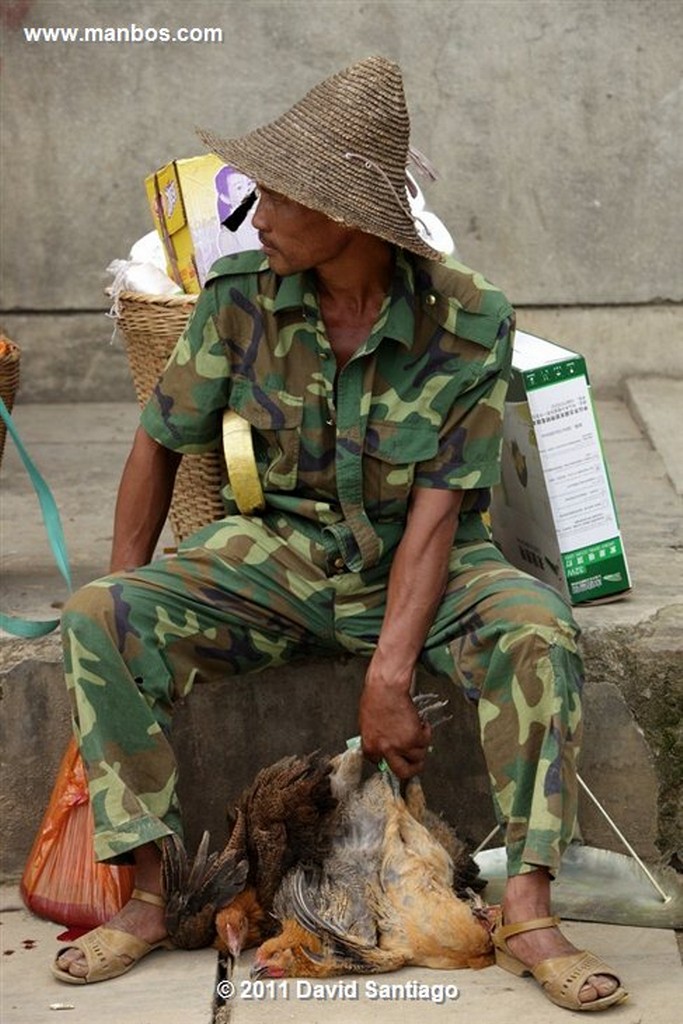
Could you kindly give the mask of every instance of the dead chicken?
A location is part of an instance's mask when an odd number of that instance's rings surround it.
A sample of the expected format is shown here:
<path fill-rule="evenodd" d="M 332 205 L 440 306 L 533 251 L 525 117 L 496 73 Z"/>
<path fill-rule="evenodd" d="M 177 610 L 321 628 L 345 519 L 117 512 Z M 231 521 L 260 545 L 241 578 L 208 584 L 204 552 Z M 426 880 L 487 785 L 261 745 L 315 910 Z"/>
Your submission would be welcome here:
<path fill-rule="evenodd" d="M 282 931 L 259 946 L 252 969 L 252 976 L 259 977 L 329 976 L 340 972 L 336 960 L 324 957 L 325 929 L 318 928 L 318 918 L 333 922 L 343 935 L 353 936 L 363 947 L 375 945 L 377 933 L 376 914 L 369 897 L 380 869 L 386 822 L 386 808 L 383 794 L 384 784 L 381 776 L 377 775 L 349 793 L 337 808 L 329 853 L 317 868 L 298 866 L 284 878 L 275 898 L 273 911 L 282 923 Z"/>

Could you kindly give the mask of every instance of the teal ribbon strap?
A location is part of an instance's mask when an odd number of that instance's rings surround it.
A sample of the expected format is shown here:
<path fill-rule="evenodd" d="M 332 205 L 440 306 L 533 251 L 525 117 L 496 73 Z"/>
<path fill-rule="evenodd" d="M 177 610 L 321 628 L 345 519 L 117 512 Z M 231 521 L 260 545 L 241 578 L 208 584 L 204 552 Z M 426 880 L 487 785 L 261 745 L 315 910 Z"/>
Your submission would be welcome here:
<path fill-rule="evenodd" d="M 28 454 L 19 435 L 3 400 L 0 397 L 0 416 L 14 442 L 30 478 L 39 500 L 43 517 L 54 559 L 71 593 L 72 587 L 69 559 L 58 509 L 51 491 Z M 60 619 L 37 621 L 0 613 L 0 628 L 13 635 L 28 638 L 35 638 L 46 635 L 58 627 Z"/>

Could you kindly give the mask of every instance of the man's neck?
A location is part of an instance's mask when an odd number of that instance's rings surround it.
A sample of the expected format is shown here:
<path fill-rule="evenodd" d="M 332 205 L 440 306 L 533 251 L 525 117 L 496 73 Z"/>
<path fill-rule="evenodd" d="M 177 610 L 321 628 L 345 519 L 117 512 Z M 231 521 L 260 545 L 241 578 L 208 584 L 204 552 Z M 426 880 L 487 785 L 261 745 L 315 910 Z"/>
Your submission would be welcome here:
<path fill-rule="evenodd" d="M 362 318 L 367 307 L 376 305 L 377 297 L 381 296 L 380 304 L 390 287 L 394 272 L 395 254 L 393 246 L 373 236 L 358 233 L 351 244 L 331 262 L 315 267 L 314 274 L 321 304 L 333 309 L 344 310 L 354 319 Z"/>
<path fill-rule="evenodd" d="M 340 369 L 366 340 L 378 315 L 393 279 L 395 256 L 392 246 L 372 236 L 358 235 L 357 244 L 348 247 L 334 262 L 316 268 L 315 272 L 320 308 L 330 343 Z"/>

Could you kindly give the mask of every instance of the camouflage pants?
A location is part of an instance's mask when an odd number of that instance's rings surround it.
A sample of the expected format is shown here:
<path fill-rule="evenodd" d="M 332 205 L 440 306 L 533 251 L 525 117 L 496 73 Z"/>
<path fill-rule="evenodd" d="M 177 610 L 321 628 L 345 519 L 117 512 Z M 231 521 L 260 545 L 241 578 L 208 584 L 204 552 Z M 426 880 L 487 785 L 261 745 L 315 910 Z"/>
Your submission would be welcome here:
<path fill-rule="evenodd" d="M 293 528 L 284 517 L 272 513 L 267 521 L 236 516 L 210 525 L 184 543 L 176 557 L 90 583 L 68 602 L 63 618 L 67 684 L 71 694 L 75 727 L 88 774 L 95 821 L 95 855 L 104 861 L 181 828 L 177 798 L 175 757 L 167 739 L 174 700 L 186 696 L 196 683 L 275 666 L 293 657 L 346 652 L 372 654 L 385 612 L 387 565 L 360 573 L 330 571 L 323 546 Z M 575 761 L 580 740 L 582 667 L 576 648 L 577 629 L 566 606 L 555 592 L 508 565 L 492 544 L 477 541 L 452 551 L 448 585 L 420 659 L 426 670 L 452 678 L 477 705 L 482 743 L 497 812 L 505 824 L 510 874 L 545 865 L 556 873 L 561 855 L 574 830 L 576 803 Z"/>

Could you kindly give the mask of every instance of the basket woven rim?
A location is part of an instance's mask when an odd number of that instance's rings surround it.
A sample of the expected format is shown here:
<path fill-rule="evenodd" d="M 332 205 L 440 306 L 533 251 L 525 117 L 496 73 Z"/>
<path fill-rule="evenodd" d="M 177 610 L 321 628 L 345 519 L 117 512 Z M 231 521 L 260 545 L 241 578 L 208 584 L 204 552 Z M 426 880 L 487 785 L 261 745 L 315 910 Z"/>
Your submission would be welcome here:
<path fill-rule="evenodd" d="M 158 295 L 128 291 L 121 291 L 118 296 L 118 300 L 124 300 L 140 302 L 150 304 L 161 304 L 167 306 L 178 306 L 197 303 L 198 295 L 185 293 L 181 295 Z"/>

